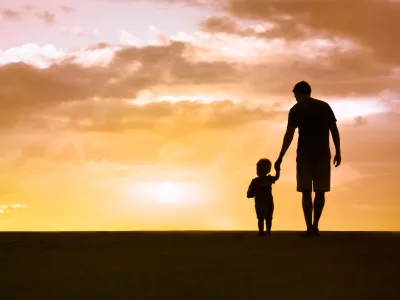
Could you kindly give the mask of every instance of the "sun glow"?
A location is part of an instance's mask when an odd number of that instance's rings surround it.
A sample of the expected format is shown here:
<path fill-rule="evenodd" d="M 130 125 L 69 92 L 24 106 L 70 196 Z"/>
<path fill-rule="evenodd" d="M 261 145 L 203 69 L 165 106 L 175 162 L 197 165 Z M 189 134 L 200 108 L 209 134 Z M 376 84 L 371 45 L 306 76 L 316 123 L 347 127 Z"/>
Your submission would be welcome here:
<path fill-rule="evenodd" d="M 198 185 L 194 183 L 181 182 L 165 181 L 160 182 L 152 182 L 140 183 L 133 186 L 128 187 L 128 194 L 138 198 L 137 200 L 156 202 L 160 204 L 165 204 L 169 205 L 178 204 L 188 204 L 199 199 L 199 195 L 201 191 Z"/>
<path fill-rule="evenodd" d="M 160 102 L 165 102 L 176 103 L 184 101 L 191 102 L 195 102 L 205 104 L 209 104 L 215 102 L 221 101 L 225 101 L 228 99 L 233 102 L 237 103 L 241 101 L 240 97 L 233 95 L 233 94 L 217 92 L 205 94 L 203 93 L 192 93 L 175 95 L 162 93 L 158 94 L 146 89 L 140 91 L 135 99 L 130 99 L 126 102 L 133 105 L 146 105 L 151 103 Z"/>
<path fill-rule="evenodd" d="M 339 99 L 325 98 L 321 97 L 321 99 L 329 104 L 334 112 L 336 119 L 339 121 L 353 120 L 355 118 L 360 116 L 364 117 L 370 115 L 378 113 L 383 113 L 388 111 L 388 108 L 384 102 L 374 97 L 362 99 L 358 98 Z M 295 103 L 294 101 L 282 107 L 287 113 Z M 288 125 L 286 120 L 284 126 Z M 316 99 L 320 99 L 319 97 Z"/>
<path fill-rule="evenodd" d="M 386 112 L 387 110 L 384 104 L 380 101 L 375 99 L 370 99 L 362 100 L 360 99 L 354 100 L 348 99 L 350 100 L 328 101 L 334 112 L 336 117 L 339 121 L 344 120 L 353 119 L 359 116 L 367 116 L 373 114 Z"/>

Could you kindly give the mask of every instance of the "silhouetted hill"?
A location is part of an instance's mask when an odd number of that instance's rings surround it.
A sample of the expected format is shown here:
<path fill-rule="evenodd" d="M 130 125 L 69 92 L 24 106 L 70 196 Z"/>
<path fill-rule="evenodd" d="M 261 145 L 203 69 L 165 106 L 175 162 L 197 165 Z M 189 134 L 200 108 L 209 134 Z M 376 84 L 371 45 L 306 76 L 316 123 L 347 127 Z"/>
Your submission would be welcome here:
<path fill-rule="evenodd" d="M 400 234 L 388 232 L 323 232 L 320 238 L 301 239 L 298 232 L 273 232 L 273 237 L 259 237 L 256 232 L 220 232 L 188 231 L 184 232 L 64 232 L 32 233 L 6 232 L 0 233 L 0 264 L 1 299 L 187 299 L 384 299 L 399 299 L 398 274 L 400 263 Z"/>

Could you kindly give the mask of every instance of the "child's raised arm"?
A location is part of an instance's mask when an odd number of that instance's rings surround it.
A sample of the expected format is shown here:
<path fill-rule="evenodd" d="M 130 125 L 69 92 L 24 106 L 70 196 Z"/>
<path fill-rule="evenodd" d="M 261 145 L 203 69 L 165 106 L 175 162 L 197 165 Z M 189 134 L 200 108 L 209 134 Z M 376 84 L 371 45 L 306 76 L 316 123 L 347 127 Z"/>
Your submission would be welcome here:
<path fill-rule="evenodd" d="M 253 179 L 250 184 L 247 192 L 247 198 L 254 198 L 255 196 L 254 181 L 254 179 Z"/>
<path fill-rule="evenodd" d="M 275 169 L 276 171 L 276 175 L 275 176 L 271 176 L 272 179 L 275 183 L 280 177 L 280 169 Z"/>

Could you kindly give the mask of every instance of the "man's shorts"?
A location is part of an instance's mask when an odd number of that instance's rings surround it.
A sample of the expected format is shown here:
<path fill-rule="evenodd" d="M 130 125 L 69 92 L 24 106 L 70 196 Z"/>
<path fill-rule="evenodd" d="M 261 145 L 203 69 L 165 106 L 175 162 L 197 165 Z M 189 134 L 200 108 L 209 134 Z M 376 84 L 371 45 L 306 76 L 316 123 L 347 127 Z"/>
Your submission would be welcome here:
<path fill-rule="evenodd" d="M 273 197 L 268 197 L 268 198 L 256 201 L 255 204 L 255 208 L 258 221 L 259 220 L 272 220 L 273 216 L 274 206 Z"/>
<path fill-rule="evenodd" d="M 308 160 L 298 159 L 297 162 L 296 172 L 297 182 L 297 191 L 300 192 L 306 191 L 323 192 L 330 192 L 331 170 L 331 158 L 324 158 L 326 159 L 312 160 Z"/>

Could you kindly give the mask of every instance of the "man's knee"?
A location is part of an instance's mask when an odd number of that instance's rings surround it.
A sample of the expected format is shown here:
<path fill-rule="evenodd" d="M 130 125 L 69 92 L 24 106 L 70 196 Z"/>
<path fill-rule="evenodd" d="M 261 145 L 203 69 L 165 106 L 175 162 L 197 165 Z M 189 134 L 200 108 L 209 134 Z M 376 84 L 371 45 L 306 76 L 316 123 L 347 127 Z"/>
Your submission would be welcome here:
<path fill-rule="evenodd" d="M 323 197 L 325 192 L 329 192 L 330 190 L 331 177 L 330 160 L 326 160 L 318 163 L 315 170 L 314 179 L 314 190 L 316 194 L 317 197 Z"/>
<path fill-rule="evenodd" d="M 323 206 L 325 202 L 325 192 L 324 192 L 318 191 L 320 192 L 315 192 L 314 205 L 319 206 Z"/>
<path fill-rule="evenodd" d="M 311 190 L 306 190 L 302 191 L 302 193 L 303 197 L 307 197 L 311 196 L 312 192 Z"/>

